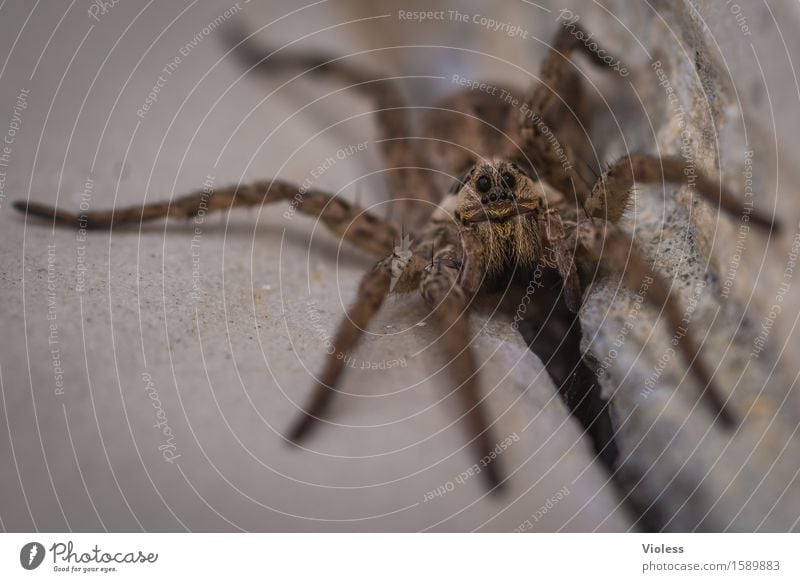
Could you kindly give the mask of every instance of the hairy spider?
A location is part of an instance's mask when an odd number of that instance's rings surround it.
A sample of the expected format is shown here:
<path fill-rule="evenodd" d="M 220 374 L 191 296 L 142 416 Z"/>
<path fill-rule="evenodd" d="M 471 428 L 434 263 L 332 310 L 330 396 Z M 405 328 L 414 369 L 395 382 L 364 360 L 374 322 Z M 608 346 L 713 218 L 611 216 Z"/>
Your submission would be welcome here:
<path fill-rule="evenodd" d="M 419 292 L 433 315 L 450 362 L 448 370 L 462 404 L 471 442 L 481 458 L 494 444 L 479 390 L 476 360 L 471 346 L 467 313 L 476 297 L 504 286 L 533 267 L 545 268 L 557 275 L 562 288 L 561 301 L 574 314 L 582 301 L 582 272 L 593 272 L 598 265 L 618 274 L 631 288 L 650 278 L 647 300 L 659 306 L 673 332 L 681 326 L 682 313 L 667 284 L 636 249 L 630 237 L 616 226 L 627 206 L 631 189 L 637 182 L 684 181 L 685 161 L 641 154 L 627 155 L 594 177 L 577 164 L 589 144 L 581 126 L 590 116 L 580 83 L 568 59 L 577 49 L 599 67 L 607 65 L 572 32 L 563 28 L 556 35 L 543 64 L 541 78 L 516 105 L 484 91 L 462 91 L 430 111 L 416 134 L 404 101 L 391 81 L 373 78 L 343 60 L 305 54 L 268 53 L 248 40 L 233 40 L 234 53 L 251 67 L 270 74 L 292 67 L 346 84 L 373 101 L 397 217 L 410 235 L 398 237 L 395 227 L 388 221 L 322 191 L 301 189 L 280 179 L 216 189 L 210 197 L 197 192 L 170 201 L 80 215 L 32 202 L 15 202 L 17 210 L 60 223 L 100 228 L 163 218 L 186 218 L 207 211 L 293 200 L 299 212 L 316 217 L 344 239 L 382 259 L 361 280 L 356 299 L 334 335 L 333 346 L 304 411 L 288 433 L 293 443 L 305 438 L 325 414 L 348 359 L 363 332 L 389 293 Z M 706 367 L 693 333 L 678 334 L 680 350 L 718 421 L 730 427 L 735 421 Z M 716 182 L 700 174 L 695 189 L 711 203 L 733 214 L 741 210 L 739 201 Z M 500 488 L 504 479 L 495 459 L 484 472 L 492 489 Z M 769 228 L 771 221 L 753 213 L 751 222 Z M 456 178 L 448 192 L 441 175 Z"/>

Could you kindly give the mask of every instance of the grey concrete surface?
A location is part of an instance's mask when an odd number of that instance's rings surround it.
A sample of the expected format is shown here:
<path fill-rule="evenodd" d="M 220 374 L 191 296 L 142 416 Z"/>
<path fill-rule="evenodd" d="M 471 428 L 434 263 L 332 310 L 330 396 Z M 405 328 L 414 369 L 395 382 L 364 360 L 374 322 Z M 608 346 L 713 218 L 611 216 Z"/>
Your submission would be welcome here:
<path fill-rule="evenodd" d="M 490 9 L 480 2 L 458 2 L 458 10 L 521 25 L 529 38 L 513 38 L 472 23 L 398 21 L 397 10 L 428 6 L 420 2 L 331 2 L 301 9 L 295 3 L 181 3 L 153 6 L 124 2 L 93 19 L 83 8 L 9 1 L 0 11 L 6 62 L 0 72 L 0 135 L 10 128 L 19 94 L 25 90 L 0 197 L 0 319 L 5 336 L 0 357 L 0 525 L 4 530 L 248 531 L 620 531 L 648 527 L 675 529 L 793 529 L 797 528 L 796 374 L 798 294 L 787 294 L 762 357 L 750 358 L 748 348 L 775 300 L 799 217 L 794 190 L 800 110 L 790 65 L 798 44 L 784 31 L 799 19 L 794 5 L 742 6 L 754 34 L 746 36 L 725 2 L 567 3 L 589 29 L 632 64 L 630 80 L 589 71 L 601 119 L 593 135 L 601 162 L 635 149 L 678 153 L 680 131 L 649 65 L 660 58 L 688 111 L 698 165 L 712 173 L 720 162 L 725 182 L 740 191 L 744 143 L 754 150 L 758 208 L 776 208 L 786 228 L 778 239 L 749 235 L 726 302 L 712 298 L 730 270 L 739 225 L 695 204 L 692 221 L 685 190 L 638 190 L 636 236 L 686 296 L 698 279 L 707 283 L 696 318 L 710 333 L 705 357 L 723 362 L 719 370 L 745 423 L 735 436 L 718 432 L 702 409 L 689 414 L 695 387 L 689 378 L 674 392 L 683 364 L 672 360 L 652 397 L 640 398 L 641 387 L 670 339 L 647 308 L 602 380 L 614 408 L 624 460 L 614 480 L 594 460 L 590 445 L 561 402 L 541 363 L 501 317 L 475 317 L 475 345 L 482 359 L 481 375 L 498 439 L 512 442 L 500 457 L 512 479 L 506 497 L 487 497 L 479 477 L 460 478 L 473 464 L 441 367 L 443 360 L 416 298 L 391 299 L 381 311 L 349 370 L 330 419 L 300 451 L 281 437 L 308 393 L 329 336 L 372 259 L 339 243 L 314 222 L 276 207 L 86 236 L 21 219 L 9 205 L 18 196 L 77 209 L 84 199 L 93 209 L 162 200 L 202 186 L 275 176 L 301 182 L 339 149 L 366 141 L 366 150 L 336 162 L 314 179 L 315 185 L 378 207 L 387 198 L 368 103 L 303 78 L 288 85 L 247 76 L 225 53 L 209 25 L 230 9 L 267 38 L 317 47 L 337 55 L 365 51 L 363 63 L 408 75 L 465 75 L 526 85 L 534 79 L 562 5 L 513 3 Z M 582 319 L 589 351 L 601 362 L 627 316 L 633 296 L 602 280 L 587 294 Z M 453 88 L 447 79 L 406 85 L 412 104 L 426 104 Z M 161 86 L 148 111 L 141 110 L 161 75 Z"/>

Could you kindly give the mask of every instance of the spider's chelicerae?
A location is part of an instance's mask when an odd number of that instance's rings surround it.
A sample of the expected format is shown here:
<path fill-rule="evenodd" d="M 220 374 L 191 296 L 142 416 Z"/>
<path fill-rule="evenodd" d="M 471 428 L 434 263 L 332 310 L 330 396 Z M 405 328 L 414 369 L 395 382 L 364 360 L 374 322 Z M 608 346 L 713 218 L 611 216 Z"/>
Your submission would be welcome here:
<path fill-rule="evenodd" d="M 431 109 L 418 132 L 413 129 L 409 110 L 392 82 L 368 76 L 345 60 L 276 52 L 268 57 L 248 40 L 234 42 L 234 52 L 253 68 L 270 74 L 291 67 L 344 83 L 373 101 L 394 203 L 394 223 L 403 225 L 410 237 L 400 237 L 393 223 L 319 190 L 304 190 L 281 180 L 268 180 L 216 190 L 210 197 L 198 192 L 167 202 L 81 215 L 31 202 L 16 202 L 16 209 L 60 223 L 100 228 L 163 218 L 186 218 L 207 211 L 293 200 L 299 212 L 316 217 L 347 241 L 381 258 L 362 280 L 355 301 L 335 333 L 333 353 L 329 355 L 304 412 L 290 430 L 290 440 L 301 441 L 324 416 L 350 354 L 389 293 L 419 292 L 435 317 L 448 358 L 453 389 L 459 393 L 471 441 L 481 458 L 495 445 L 479 392 L 476 359 L 471 346 L 467 312 L 479 296 L 505 287 L 534 268 L 547 269 L 560 283 L 559 302 L 574 314 L 580 306 L 585 278 L 599 266 L 618 273 L 629 286 L 638 287 L 644 278 L 652 279 L 646 299 L 660 307 L 673 331 L 681 327 L 682 312 L 669 287 L 637 251 L 630 237 L 617 227 L 635 182 L 685 181 L 685 161 L 640 154 L 626 156 L 595 176 L 586 165 L 578 163 L 590 149 L 584 130 L 592 117 L 570 58 L 578 50 L 600 68 L 608 65 L 585 46 L 573 29 L 558 31 L 542 66 L 541 78 L 517 103 L 497 96 L 502 92 L 465 90 Z M 729 426 L 735 421 L 700 357 L 698 343 L 691 333 L 678 334 L 680 350 L 718 421 Z M 701 175 L 695 181 L 696 190 L 713 205 L 733 213 L 741 211 L 740 202 L 717 183 Z M 504 482 L 496 460 L 483 472 L 493 490 Z M 771 221 L 752 213 L 749 221 L 770 228 Z M 448 175 L 449 190 L 440 177 Z"/>

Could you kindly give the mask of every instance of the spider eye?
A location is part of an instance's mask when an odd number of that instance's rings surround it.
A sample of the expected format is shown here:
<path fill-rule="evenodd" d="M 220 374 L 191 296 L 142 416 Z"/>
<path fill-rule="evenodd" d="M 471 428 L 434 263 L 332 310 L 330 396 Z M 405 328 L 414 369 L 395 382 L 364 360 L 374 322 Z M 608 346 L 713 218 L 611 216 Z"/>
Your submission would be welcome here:
<path fill-rule="evenodd" d="M 510 190 L 514 188 L 516 184 L 516 179 L 511 173 L 505 173 L 501 175 L 501 179 L 506 188 Z"/>
<path fill-rule="evenodd" d="M 489 191 L 491 187 L 491 181 L 486 175 L 479 177 L 476 183 L 477 190 L 481 193 L 485 193 Z"/>

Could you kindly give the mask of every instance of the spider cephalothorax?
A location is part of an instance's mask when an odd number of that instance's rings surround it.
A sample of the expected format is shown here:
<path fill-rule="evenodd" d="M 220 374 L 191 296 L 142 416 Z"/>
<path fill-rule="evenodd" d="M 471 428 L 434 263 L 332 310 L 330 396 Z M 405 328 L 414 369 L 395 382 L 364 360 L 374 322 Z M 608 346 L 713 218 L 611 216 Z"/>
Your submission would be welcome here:
<path fill-rule="evenodd" d="M 472 444 L 482 459 L 495 445 L 481 392 L 467 315 L 475 297 L 486 292 L 487 281 L 511 280 L 517 267 L 543 266 L 561 282 L 560 306 L 573 313 L 581 306 L 582 290 L 578 266 L 592 266 L 586 272 L 613 272 L 634 289 L 647 279 L 647 300 L 656 306 L 675 334 L 676 342 L 714 417 L 729 427 L 734 421 L 725 391 L 714 383 L 694 336 L 684 328 L 681 305 L 647 258 L 641 256 L 629 235 L 617 227 L 635 182 L 686 182 L 685 160 L 632 153 L 609 166 L 594 181 L 576 170 L 578 153 L 587 149 L 583 122 L 591 117 L 568 57 L 579 50 L 597 66 L 606 67 L 595 42 L 587 46 L 572 27 L 558 31 L 542 68 L 542 79 L 527 92 L 522 107 L 510 107 L 508 99 L 493 99 L 488 92 L 463 91 L 431 110 L 422 130 L 416 132 L 400 94 L 384 75 L 375 80 L 344 60 L 263 50 L 240 38 L 231 43 L 245 64 L 271 74 L 289 67 L 305 68 L 314 74 L 342 82 L 374 101 L 381 142 L 397 212 L 396 222 L 411 230 L 411 237 L 399 236 L 393 224 L 324 191 L 300 188 L 286 181 L 268 180 L 184 196 L 170 202 L 80 215 L 23 200 L 14 204 L 16 209 L 60 223 L 94 228 L 168 217 L 190 217 L 206 211 L 292 200 L 294 210 L 315 217 L 347 241 L 381 258 L 363 278 L 354 302 L 336 332 L 329 355 L 303 411 L 287 435 L 294 443 L 306 437 L 326 414 L 351 352 L 389 293 L 419 293 L 433 316 L 448 360 L 453 392 L 459 399 Z M 697 173 L 694 190 L 713 205 L 733 213 L 742 211 L 738 198 L 707 177 Z M 504 481 L 495 459 L 482 472 L 493 490 Z M 447 195 L 433 176 L 460 176 Z M 747 216 L 751 224 L 770 227 L 771 220 L 748 209 Z M 522 160 L 535 167 L 535 179 L 510 160 Z M 594 417 L 582 420 L 589 427 L 595 424 Z"/>
<path fill-rule="evenodd" d="M 541 239 L 539 235 L 538 221 L 547 207 L 545 192 L 541 184 L 530 179 L 515 163 L 506 160 L 480 161 L 456 181 L 448 196 L 441 205 L 443 213 L 452 218 L 462 229 L 474 231 L 484 250 L 487 272 L 492 275 L 496 275 L 506 269 L 516 267 L 532 267 L 542 259 Z M 436 218 L 441 219 L 443 214 L 437 214 Z"/>

